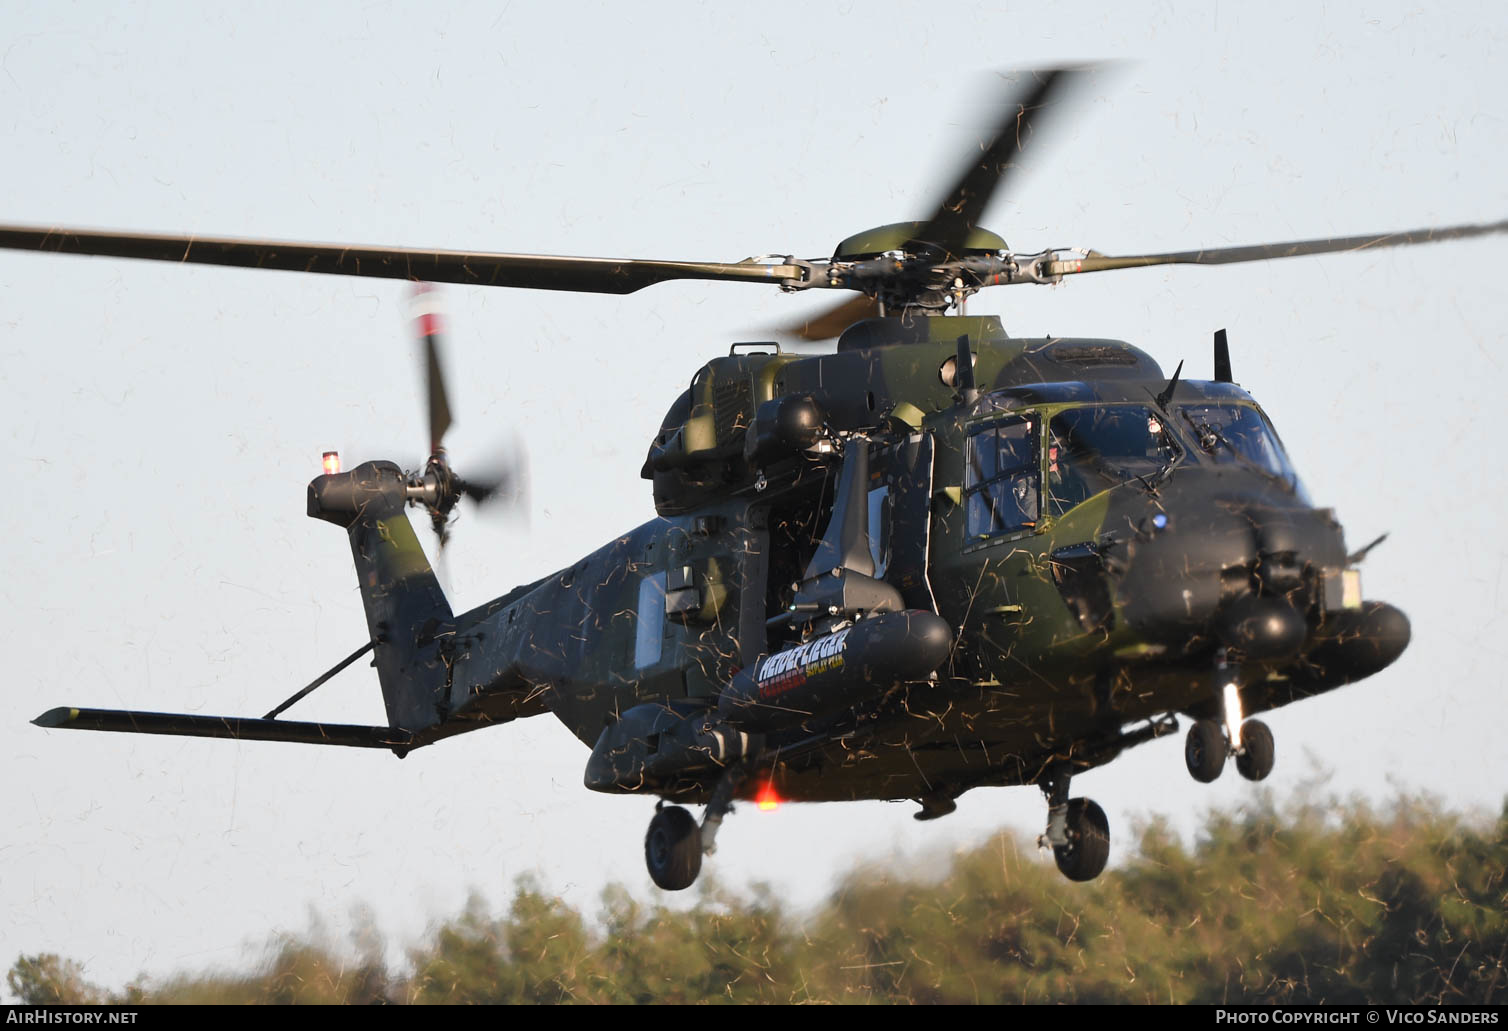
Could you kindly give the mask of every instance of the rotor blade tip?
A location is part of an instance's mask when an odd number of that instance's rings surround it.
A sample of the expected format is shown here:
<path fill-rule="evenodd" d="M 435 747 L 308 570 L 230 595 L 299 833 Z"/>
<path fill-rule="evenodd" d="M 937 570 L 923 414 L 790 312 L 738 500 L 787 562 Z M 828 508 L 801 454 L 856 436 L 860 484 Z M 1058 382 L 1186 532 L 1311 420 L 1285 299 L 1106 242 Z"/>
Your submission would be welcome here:
<path fill-rule="evenodd" d="M 77 708 L 63 707 L 56 707 L 45 712 L 31 722 L 35 725 L 46 728 L 55 728 L 64 726 L 77 718 L 78 712 Z"/>

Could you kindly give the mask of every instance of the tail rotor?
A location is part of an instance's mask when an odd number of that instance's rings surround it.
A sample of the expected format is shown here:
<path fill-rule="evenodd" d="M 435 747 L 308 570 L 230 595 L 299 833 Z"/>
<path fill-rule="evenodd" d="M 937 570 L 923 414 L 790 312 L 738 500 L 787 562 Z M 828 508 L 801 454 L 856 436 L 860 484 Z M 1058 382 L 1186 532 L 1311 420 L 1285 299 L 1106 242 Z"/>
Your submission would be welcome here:
<path fill-rule="evenodd" d="M 463 496 L 478 507 L 503 503 L 523 507 L 526 490 L 526 467 L 519 452 L 497 455 L 480 474 L 465 479 L 452 469 L 443 440 L 453 421 L 442 361 L 443 309 L 439 292 L 429 283 L 415 283 L 411 303 L 415 329 L 423 345 L 426 386 L 426 404 L 430 435 L 430 454 L 421 471 L 407 473 L 407 499 L 410 504 L 426 508 L 442 554 L 450 538 L 450 527 L 455 509 Z"/>

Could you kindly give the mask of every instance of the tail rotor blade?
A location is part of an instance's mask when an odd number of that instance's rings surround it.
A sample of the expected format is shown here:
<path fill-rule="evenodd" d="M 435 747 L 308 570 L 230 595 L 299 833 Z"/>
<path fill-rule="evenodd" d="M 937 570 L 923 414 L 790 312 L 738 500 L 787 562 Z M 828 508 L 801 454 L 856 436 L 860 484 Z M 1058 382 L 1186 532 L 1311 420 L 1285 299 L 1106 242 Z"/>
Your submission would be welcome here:
<path fill-rule="evenodd" d="M 471 481 L 459 481 L 456 488 L 465 496 L 477 504 L 484 504 L 497 497 L 508 485 L 506 479 L 483 482 Z"/>
<path fill-rule="evenodd" d="M 416 328 L 425 345 L 426 392 L 432 456 L 440 454 L 443 449 L 443 438 L 452 423 L 452 419 L 444 375 L 439 354 L 443 311 L 439 293 L 430 283 L 415 283 L 411 304 Z"/>
<path fill-rule="evenodd" d="M 522 446 L 511 442 L 495 450 L 491 460 L 468 464 L 477 474 L 456 481 L 456 490 L 477 505 L 504 505 L 515 508 L 526 508 L 528 489 L 528 466 Z"/>
<path fill-rule="evenodd" d="M 425 338 L 428 381 L 428 403 L 431 441 L 431 453 L 439 454 L 443 449 L 443 439 L 452 421 L 443 374 L 440 368 L 436 336 L 428 334 Z"/>

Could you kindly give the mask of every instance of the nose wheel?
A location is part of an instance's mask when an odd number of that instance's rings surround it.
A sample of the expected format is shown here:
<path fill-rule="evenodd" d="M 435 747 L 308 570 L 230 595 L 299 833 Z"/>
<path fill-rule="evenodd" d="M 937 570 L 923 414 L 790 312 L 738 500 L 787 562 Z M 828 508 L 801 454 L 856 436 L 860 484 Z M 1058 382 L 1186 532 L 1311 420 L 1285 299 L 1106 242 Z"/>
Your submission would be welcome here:
<path fill-rule="evenodd" d="M 1189 729 L 1185 743 L 1185 760 L 1188 771 L 1194 779 L 1203 783 L 1210 783 L 1216 780 L 1223 770 L 1229 749 L 1224 730 L 1217 721 L 1206 719 L 1201 719 L 1193 722 Z"/>
<path fill-rule="evenodd" d="M 1236 754 L 1236 765 L 1239 773 L 1245 778 L 1254 782 L 1263 780 L 1272 772 L 1275 759 L 1275 745 L 1271 730 L 1260 720 L 1253 719 L 1245 722 L 1241 729 L 1241 747 Z"/>
<path fill-rule="evenodd" d="M 1221 718 L 1197 718 L 1190 727 L 1185 741 L 1185 761 L 1191 776 L 1202 783 L 1211 783 L 1221 775 L 1228 754 L 1235 756 L 1238 772 L 1249 781 L 1261 781 L 1271 773 L 1274 763 L 1274 740 L 1270 729 L 1259 719 L 1244 720 L 1240 670 L 1231 660 L 1226 649 L 1222 648 L 1216 653 L 1214 669 L 1214 710 Z"/>
<path fill-rule="evenodd" d="M 1215 720 L 1201 719 L 1191 724 L 1185 743 L 1185 762 L 1191 776 L 1202 783 L 1210 783 L 1217 779 L 1223 770 L 1228 755 L 1234 755 L 1237 769 L 1243 778 L 1256 782 L 1265 779 L 1274 768 L 1275 748 L 1273 734 L 1264 722 L 1256 719 L 1246 720 L 1240 727 L 1239 744 L 1233 746 L 1221 724 Z"/>

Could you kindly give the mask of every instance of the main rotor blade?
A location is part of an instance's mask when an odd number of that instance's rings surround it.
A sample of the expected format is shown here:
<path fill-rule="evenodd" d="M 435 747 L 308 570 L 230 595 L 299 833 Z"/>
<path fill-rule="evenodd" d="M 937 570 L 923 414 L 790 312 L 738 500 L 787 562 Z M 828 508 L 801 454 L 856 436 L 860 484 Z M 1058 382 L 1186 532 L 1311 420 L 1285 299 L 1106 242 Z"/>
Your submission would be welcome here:
<path fill-rule="evenodd" d="M 877 316 L 881 313 L 878 303 L 868 296 L 859 295 L 799 320 L 777 326 L 776 330 L 807 341 L 823 341 L 838 336 L 850 325 L 860 320 Z"/>
<path fill-rule="evenodd" d="M 802 280 L 806 270 L 795 264 L 717 263 L 466 252 L 384 247 L 357 247 L 293 242 L 0 225 L 0 248 L 130 258 L 181 263 L 276 269 L 297 272 L 625 295 L 657 283 L 673 280 L 718 280 L 778 284 Z"/>
<path fill-rule="evenodd" d="M 1084 75 L 1083 70 L 1067 68 L 1033 71 L 1019 98 L 1007 105 L 1004 116 L 987 140 L 983 141 L 978 155 L 946 194 L 937 209 L 917 236 L 917 240 L 939 245 L 954 256 L 960 256 L 970 230 L 976 227 L 990 200 L 1006 179 L 1025 143 L 1047 116 L 1051 100 L 1071 81 Z"/>
<path fill-rule="evenodd" d="M 1108 256 L 1092 252 L 1084 258 L 1048 262 L 1047 273 L 1052 276 L 1171 264 L 1217 265 L 1337 252 L 1350 252 L 1439 242 L 1508 232 L 1508 219 L 1497 222 L 1421 229 L 1332 239 L 1319 239 L 1146 255 Z"/>

